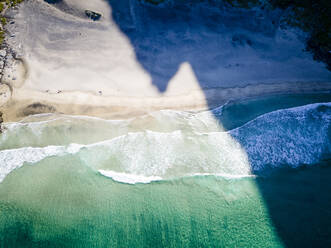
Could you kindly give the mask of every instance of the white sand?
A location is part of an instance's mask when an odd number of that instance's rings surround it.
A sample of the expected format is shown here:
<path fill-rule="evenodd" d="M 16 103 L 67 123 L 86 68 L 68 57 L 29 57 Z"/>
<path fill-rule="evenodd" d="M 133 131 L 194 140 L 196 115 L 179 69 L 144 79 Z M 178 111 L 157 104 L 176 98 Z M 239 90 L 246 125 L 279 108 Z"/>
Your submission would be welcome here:
<path fill-rule="evenodd" d="M 98 116 L 106 118 L 120 118 L 144 113 L 158 109 L 201 109 L 209 107 L 213 104 L 221 104 L 228 100 L 259 95 L 268 93 L 293 92 L 307 92 L 325 90 L 330 90 L 331 86 L 328 82 L 331 74 L 325 69 L 323 64 L 313 61 L 310 54 L 302 53 L 303 44 L 293 34 L 275 29 L 273 35 L 265 36 L 256 33 L 256 47 L 243 46 L 237 47 L 230 42 L 234 31 L 239 32 L 240 27 L 236 26 L 229 33 L 225 28 L 223 34 L 218 30 L 209 30 L 208 25 L 187 30 L 187 23 L 167 23 L 166 19 L 160 24 L 144 23 L 145 14 L 148 21 L 151 16 L 143 13 L 138 1 L 131 1 L 131 5 L 126 5 L 123 0 L 123 8 L 127 9 L 121 29 L 112 16 L 119 14 L 105 1 L 101 0 L 82 1 L 78 0 L 65 0 L 59 5 L 50 5 L 41 0 L 30 0 L 20 6 L 18 13 L 14 15 L 15 25 L 9 25 L 9 29 L 15 36 L 9 39 L 9 43 L 17 50 L 23 60 L 17 60 L 7 67 L 3 81 L 13 89 L 11 100 L 3 98 L 0 103 L 6 121 L 19 119 L 32 111 L 25 111 L 30 104 L 39 103 L 53 107 L 54 111 L 69 114 L 82 114 Z M 87 18 L 83 11 L 87 9 L 102 13 L 101 20 L 95 22 Z M 123 27 L 137 33 L 135 42 L 122 30 Z M 38 107 L 35 112 L 47 112 L 53 108 Z M 164 80 L 167 84 L 164 91 L 159 89 Z M 246 35 L 251 35 L 255 32 L 240 30 Z M 226 15 L 222 11 L 218 15 Z"/>

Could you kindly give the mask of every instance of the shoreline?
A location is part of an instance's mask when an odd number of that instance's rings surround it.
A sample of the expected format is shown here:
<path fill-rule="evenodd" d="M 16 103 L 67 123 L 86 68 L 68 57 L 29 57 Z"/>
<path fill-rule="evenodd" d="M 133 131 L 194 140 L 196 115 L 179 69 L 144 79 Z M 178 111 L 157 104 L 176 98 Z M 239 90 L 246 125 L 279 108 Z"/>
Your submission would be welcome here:
<path fill-rule="evenodd" d="M 248 29 L 243 33 L 249 37 L 257 32 L 262 34 L 255 46 L 234 44 L 230 42 L 238 36 L 236 32 L 228 32 L 220 26 L 217 31 L 210 30 L 207 36 L 201 36 L 201 31 L 209 26 L 199 27 L 200 19 L 190 19 L 178 24 L 184 31 L 192 25 L 196 28 L 188 29 L 192 42 L 186 42 L 171 25 L 162 27 L 164 33 L 174 32 L 179 35 L 167 37 L 167 43 L 162 45 L 164 51 L 157 50 L 159 42 L 153 25 L 144 30 L 138 29 L 139 22 L 134 22 L 141 47 L 136 47 L 121 25 L 125 25 L 110 14 L 116 10 L 116 5 L 109 5 L 100 0 L 94 1 L 92 5 L 67 1 L 71 9 L 83 15 L 79 18 L 56 5 L 51 5 L 39 0 L 25 2 L 5 14 L 10 22 L 6 27 L 6 34 L 1 57 L 4 67 L 1 74 L 0 95 L 0 111 L 5 122 L 16 121 L 33 114 L 54 113 L 73 115 L 83 115 L 108 119 L 125 119 L 164 109 L 195 111 L 210 109 L 224 104 L 229 101 L 279 94 L 285 94 L 331 92 L 330 73 L 306 54 L 302 54 L 301 41 L 297 39 L 285 39 L 287 33 L 283 30 L 274 29 L 273 42 L 270 43 L 270 38 L 262 35 L 264 29 L 254 22 L 257 26 L 256 32 Z M 83 9 L 92 9 L 103 14 L 103 18 L 97 22 L 92 21 L 83 14 Z M 130 17 L 145 18 L 139 6 L 134 5 L 136 13 L 126 13 Z M 277 56 L 283 52 L 288 53 L 291 47 L 291 53 L 285 58 Z M 221 12 L 217 12 L 223 21 L 229 17 Z M 241 27 L 242 21 L 233 24 L 233 28 Z M 171 67 L 165 58 L 172 58 Z M 148 44 L 144 43 L 146 37 L 152 40 Z M 199 46 L 201 39 L 204 39 L 204 47 Z M 250 17 L 238 15 L 248 21 Z M 264 45 L 271 45 L 270 49 L 265 49 Z M 176 49 L 169 45 L 176 44 Z M 141 57 L 150 58 L 144 61 Z M 222 52 L 227 49 L 229 54 Z M 29 18 L 32 14 L 37 17 Z M 269 52 L 274 49 L 277 53 Z M 205 61 L 206 56 L 211 59 Z"/>
<path fill-rule="evenodd" d="M 194 90 L 187 94 L 155 97 L 142 97 L 101 95 L 97 95 L 90 92 L 77 91 L 54 93 L 49 93 L 32 90 L 15 88 L 9 89 L 11 96 L 8 98 L 8 92 L 1 95 L 1 100 L 5 97 L 7 101 L 0 107 L 0 111 L 3 112 L 3 118 L 5 122 L 17 121 L 34 114 L 51 113 L 55 113 L 71 115 L 84 115 L 109 119 L 125 119 L 146 114 L 150 112 L 165 109 L 192 111 L 197 111 L 209 109 L 222 105 L 229 101 L 235 101 L 258 97 L 271 95 L 320 93 L 331 92 L 331 83 L 293 82 L 288 83 L 268 84 L 253 84 L 240 87 L 226 88 L 214 88 L 202 90 Z"/>

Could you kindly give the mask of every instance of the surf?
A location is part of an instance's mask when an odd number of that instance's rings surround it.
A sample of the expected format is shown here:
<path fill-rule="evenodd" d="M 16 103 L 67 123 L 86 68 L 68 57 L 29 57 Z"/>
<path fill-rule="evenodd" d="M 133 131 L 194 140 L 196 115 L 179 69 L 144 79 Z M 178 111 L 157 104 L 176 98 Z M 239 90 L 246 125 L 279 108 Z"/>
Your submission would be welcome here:
<path fill-rule="evenodd" d="M 297 107 L 276 110 L 261 115 L 236 128 L 229 130 L 224 129 L 219 121 L 222 116 L 225 105 L 210 111 L 191 113 L 183 111 L 161 111 L 130 120 L 114 121 L 84 117 L 62 116 L 40 116 L 48 119 L 35 122 L 8 123 L 6 132 L 2 135 L 2 146 L 11 135 L 10 132 L 20 133 L 27 132 L 30 143 L 26 144 L 24 138 L 11 147 L 0 151 L 0 175 L 1 181 L 12 171 L 21 167 L 26 164 L 32 165 L 46 158 L 56 156 L 60 157 L 70 154 L 78 158 L 82 165 L 113 179 L 125 183 L 148 183 L 155 181 L 200 175 L 228 175 L 234 177 L 242 177 L 267 174 L 274 170 L 285 168 L 293 168 L 317 164 L 329 158 L 331 153 L 330 135 L 331 109 L 331 103 L 314 103 Z M 65 130 L 77 130 L 78 135 L 72 139 L 77 142 L 87 129 L 86 122 L 89 130 L 93 124 L 96 129 L 94 133 L 101 129 L 98 137 L 89 137 L 85 142 L 75 143 L 65 140 L 59 145 L 51 145 L 55 138 L 48 135 L 48 143 L 44 141 L 44 146 L 34 146 L 44 138 L 44 131 L 51 135 L 49 129 L 54 128 L 60 131 L 55 137 Z M 142 128 L 147 122 L 150 128 Z M 30 139 L 33 134 L 35 139 Z"/>

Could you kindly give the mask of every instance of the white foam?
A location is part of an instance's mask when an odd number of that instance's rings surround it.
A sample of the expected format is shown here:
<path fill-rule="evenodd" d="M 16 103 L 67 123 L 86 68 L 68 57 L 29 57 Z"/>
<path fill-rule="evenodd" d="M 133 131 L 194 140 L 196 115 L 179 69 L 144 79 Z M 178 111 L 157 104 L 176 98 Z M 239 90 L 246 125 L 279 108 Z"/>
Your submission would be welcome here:
<path fill-rule="evenodd" d="M 12 171 L 20 167 L 25 163 L 36 163 L 50 156 L 60 156 L 71 154 L 78 157 L 81 162 L 104 175 L 125 183 L 146 183 L 157 180 L 168 179 L 190 176 L 207 175 L 212 175 L 230 178 L 240 178 L 250 176 L 254 173 L 284 166 L 298 167 L 303 164 L 314 164 L 319 162 L 324 153 L 331 153 L 331 143 L 328 134 L 331 121 L 330 109 L 331 103 L 324 104 L 314 104 L 282 110 L 275 111 L 261 116 L 250 122 L 236 129 L 226 132 L 209 132 L 201 133 L 194 130 L 186 131 L 177 130 L 172 132 L 161 132 L 149 131 L 129 132 L 108 140 L 87 145 L 73 143 L 67 146 L 27 147 L 0 151 L 0 182 Z M 318 110 L 322 106 L 329 107 Z"/>
<path fill-rule="evenodd" d="M 188 134 L 180 131 L 176 131 L 171 133 L 163 133 L 148 131 L 143 132 L 131 133 L 110 140 L 87 146 L 78 154 L 81 160 L 86 164 L 96 169 L 113 170 L 114 166 L 130 174 L 150 176 L 159 176 L 167 178 L 179 177 L 196 173 L 224 173 L 236 175 L 245 175 L 250 173 L 250 167 L 246 153 L 232 137 L 223 132 L 206 134 L 192 133 Z"/>
<path fill-rule="evenodd" d="M 83 146 L 84 148 L 84 145 L 76 144 L 73 143 L 71 144 L 67 147 L 66 152 L 72 154 L 78 153 Z"/>
<path fill-rule="evenodd" d="M 0 151 L 0 182 L 2 182 L 7 175 L 14 170 L 22 167 L 26 163 L 34 163 L 38 162 L 47 157 L 52 156 L 57 156 L 65 154 L 65 148 L 57 146 L 49 146 L 44 148 L 34 148 L 30 147 Z"/>
<path fill-rule="evenodd" d="M 157 176 L 148 176 L 131 174 L 112 171 L 106 170 L 98 170 L 99 173 L 106 177 L 111 178 L 115 181 L 128 184 L 135 184 L 140 183 L 147 184 L 152 182 L 159 181 L 167 180 L 167 179 Z M 227 179 L 239 179 L 243 178 L 256 177 L 255 175 L 235 175 L 219 173 L 193 173 L 195 174 L 190 174 L 181 176 L 181 178 L 184 177 L 206 176 L 212 176 L 221 177 Z"/>
<path fill-rule="evenodd" d="M 154 181 L 158 181 L 162 180 L 162 178 L 157 176 L 148 176 L 148 177 L 140 175 L 129 174 L 125 173 L 121 173 L 113 171 L 99 170 L 100 174 L 101 174 L 107 177 L 111 178 L 116 181 L 129 184 L 144 183 L 149 183 Z"/>
<path fill-rule="evenodd" d="M 277 168 L 285 166 L 289 166 L 295 168 L 304 164 L 309 165 L 315 164 L 319 162 L 324 154 L 331 154 L 329 131 L 331 121 L 330 108 L 326 113 L 320 112 L 317 109 L 322 106 L 331 107 L 331 103 L 317 103 L 286 109 L 276 111 L 262 115 L 240 127 L 230 131 L 231 135 L 239 142 L 248 154 L 251 166 L 253 172 L 265 171 L 266 169 Z"/>

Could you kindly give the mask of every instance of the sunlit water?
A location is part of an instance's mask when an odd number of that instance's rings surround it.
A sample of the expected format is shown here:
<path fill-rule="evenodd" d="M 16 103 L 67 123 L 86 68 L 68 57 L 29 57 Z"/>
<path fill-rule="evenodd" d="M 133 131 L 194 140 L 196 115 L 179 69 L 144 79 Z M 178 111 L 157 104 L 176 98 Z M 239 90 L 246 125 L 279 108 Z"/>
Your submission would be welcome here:
<path fill-rule="evenodd" d="M 213 110 L 196 113 L 166 110 L 127 120 L 105 120 L 83 116 L 45 115 L 31 116 L 18 123 L 5 123 L 5 130 L 0 139 L 0 247 L 294 247 L 300 245 L 327 245 L 330 241 L 331 199 L 329 179 L 331 175 L 330 161 L 331 147 L 331 94 L 306 94 L 302 95 L 280 95 L 229 103 Z"/>

